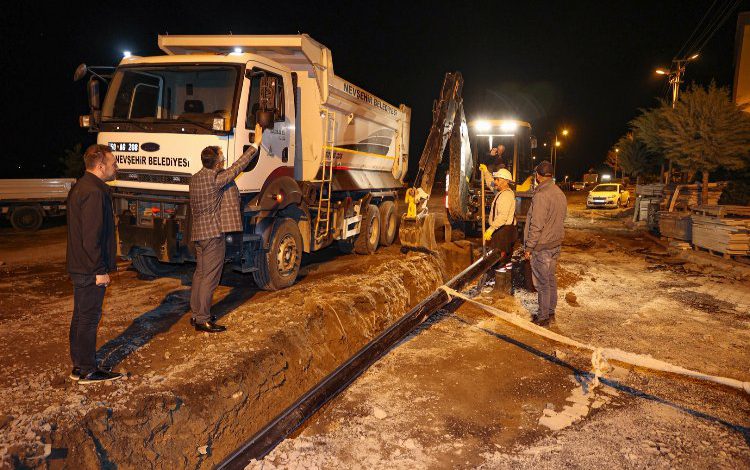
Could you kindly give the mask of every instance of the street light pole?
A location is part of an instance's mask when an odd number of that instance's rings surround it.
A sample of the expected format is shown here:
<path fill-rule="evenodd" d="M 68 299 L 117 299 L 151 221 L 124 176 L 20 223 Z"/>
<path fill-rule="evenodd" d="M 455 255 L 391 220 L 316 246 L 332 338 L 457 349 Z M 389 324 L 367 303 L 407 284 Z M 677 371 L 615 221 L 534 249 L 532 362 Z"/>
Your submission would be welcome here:
<path fill-rule="evenodd" d="M 689 57 L 684 59 L 672 59 L 673 67 L 668 72 L 662 69 L 657 69 L 656 73 L 662 75 L 668 75 L 668 79 L 672 89 L 672 108 L 674 109 L 679 98 L 679 93 L 682 80 L 682 76 L 685 72 L 685 67 L 687 63 L 698 58 L 699 54 L 698 52 Z M 665 179 L 665 183 L 669 183 L 672 175 L 672 159 L 668 159 L 668 167 L 667 178 Z"/>
<path fill-rule="evenodd" d="M 615 161 L 614 176 L 616 180 L 617 178 L 618 161 L 619 153 L 619 148 L 615 148 Z"/>
<path fill-rule="evenodd" d="M 557 179 L 556 178 L 556 168 L 557 154 L 558 150 L 557 149 L 561 144 L 558 138 L 557 130 L 555 130 L 554 137 L 554 143 L 551 147 L 551 162 L 553 166 L 553 178 Z M 570 132 L 566 129 L 563 129 L 561 133 L 563 136 L 567 136 Z M 553 153 L 554 150 L 554 155 Z"/>

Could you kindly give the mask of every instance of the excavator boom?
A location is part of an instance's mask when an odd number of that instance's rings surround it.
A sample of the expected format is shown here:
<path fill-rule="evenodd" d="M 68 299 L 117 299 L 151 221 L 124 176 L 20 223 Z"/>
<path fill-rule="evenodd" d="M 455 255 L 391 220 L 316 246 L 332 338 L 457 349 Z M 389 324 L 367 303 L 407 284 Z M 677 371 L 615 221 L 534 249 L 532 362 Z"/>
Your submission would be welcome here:
<path fill-rule="evenodd" d="M 433 187 L 437 170 L 449 141 L 450 143 L 449 196 L 459 212 L 467 207 L 469 182 L 467 177 L 472 174 L 474 166 L 470 145 L 462 98 L 463 79 L 460 72 L 448 72 L 445 76 L 440 95 L 433 108 L 433 122 L 419 162 L 417 174 L 412 187 L 408 189 L 406 194 L 407 212 L 402 218 L 399 233 L 401 243 L 403 248 L 419 248 L 434 251 L 436 247 L 434 232 L 435 222 L 434 215 L 427 212 L 427 203 Z"/>

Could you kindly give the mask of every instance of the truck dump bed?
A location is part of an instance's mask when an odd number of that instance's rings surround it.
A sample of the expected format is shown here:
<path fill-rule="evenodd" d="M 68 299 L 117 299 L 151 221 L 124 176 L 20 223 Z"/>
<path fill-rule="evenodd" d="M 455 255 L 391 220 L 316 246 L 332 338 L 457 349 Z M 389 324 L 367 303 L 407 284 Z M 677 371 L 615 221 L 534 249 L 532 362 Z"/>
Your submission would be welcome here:
<path fill-rule="evenodd" d="M 55 178 L 51 179 L 0 179 L 0 201 L 65 201 L 69 191 L 76 180 L 71 178 Z"/>

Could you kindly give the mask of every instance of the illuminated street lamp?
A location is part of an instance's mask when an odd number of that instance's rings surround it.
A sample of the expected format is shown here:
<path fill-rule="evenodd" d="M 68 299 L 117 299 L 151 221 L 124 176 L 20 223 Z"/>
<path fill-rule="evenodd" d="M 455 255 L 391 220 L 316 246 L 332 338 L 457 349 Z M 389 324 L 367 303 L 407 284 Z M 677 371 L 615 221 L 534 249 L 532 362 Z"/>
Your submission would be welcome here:
<path fill-rule="evenodd" d="M 615 180 L 617 177 L 618 162 L 619 150 L 620 152 L 619 148 L 615 148 L 615 161 L 614 174 Z"/>
<path fill-rule="evenodd" d="M 559 147 L 561 147 L 562 143 L 559 139 L 557 129 L 554 134 L 554 145 L 550 145 L 550 160 L 553 166 L 553 176 L 556 177 L 556 171 L 557 149 Z M 561 136 L 567 137 L 570 133 L 568 129 L 565 128 L 560 131 Z"/>
<path fill-rule="evenodd" d="M 656 69 L 655 73 L 659 75 L 664 75 L 668 76 L 669 82 L 672 87 L 672 107 L 674 108 L 679 97 L 679 91 L 682 80 L 682 76 L 685 72 L 685 67 L 687 63 L 696 59 L 699 57 L 699 53 L 695 53 L 689 57 L 682 59 L 673 59 L 672 66 L 669 70 L 661 68 Z"/>

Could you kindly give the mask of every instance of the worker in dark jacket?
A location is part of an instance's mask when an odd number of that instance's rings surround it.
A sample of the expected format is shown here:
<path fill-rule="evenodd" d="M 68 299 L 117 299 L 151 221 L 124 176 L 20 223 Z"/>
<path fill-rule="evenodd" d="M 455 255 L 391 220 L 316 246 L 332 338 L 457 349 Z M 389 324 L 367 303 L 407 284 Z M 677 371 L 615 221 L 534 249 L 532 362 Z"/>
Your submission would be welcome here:
<path fill-rule="evenodd" d="M 242 230 L 242 222 L 238 188 L 234 185 L 234 180 L 248 164 L 253 156 L 259 151 L 263 130 L 256 124 L 253 142 L 244 153 L 229 168 L 224 169 L 224 156 L 220 147 L 211 146 L 204 149 L 200 155 L 204 167 L 192 177 L 189 186 L 189 194 L 192 218 L 191 229 L 191 241 L 195 242 L 196 264 L 191 290 L 191 323 L 197 331 L 213 333 L 225 331 L 227 327 L 215 323 L 210 311 L 213 294 L 220 281 L 225 258 L 225 233 Z"/>
<path fill-rule="evenodd" d="M 501 169 L 505 169 L 506 167 L 503 160 L 503 154 L 505 150 L 505 145 L 500 144 L 495 147 L 491 148 L 487 154 L 480 156 L 479 163 L 480 171 L 484 173 L 484 178 L 487 185 L 493 190 L 495 190 L 493 185 L 494 181 L 493 173 Z"/>
<path fill-rule="evenodd" d="M 567 211 L 567 201 L 565 195 L 555 183 L 553 179 L 553 168 L 550 162 L 544 160 L 536 168 L 535 173 L 538 185 L 534 191 L 530 208 L 527 213 L 526 224 L 524 230 L 524 250 L 525 258 L 530 261 L 534 286 L 538 293 L 538 312 L 532 320 L 539 325 L 546 326 L 554 315 L 557 301 L 556 265 L 559 257 L 564 234 L 564 221 Z"/>
<path fill-rule="evenodd" d="M 70 350 L 73 367 L 70 377 L 81 385 L 119 379 L 121 374 L 98 369 L 96 361 L 96 340 L 106 288 L 111 282 L 109 272 L 116 270 L 115 226 L 110 189 L 104 182 L 115 180 L 117 168 L 115 158 L 108 146 L 94 144 L 84 152 L 85 172 L 69 192 L 67 202 L 67 269 L 74 286 L 74 306 L 70 330 Z"/>

